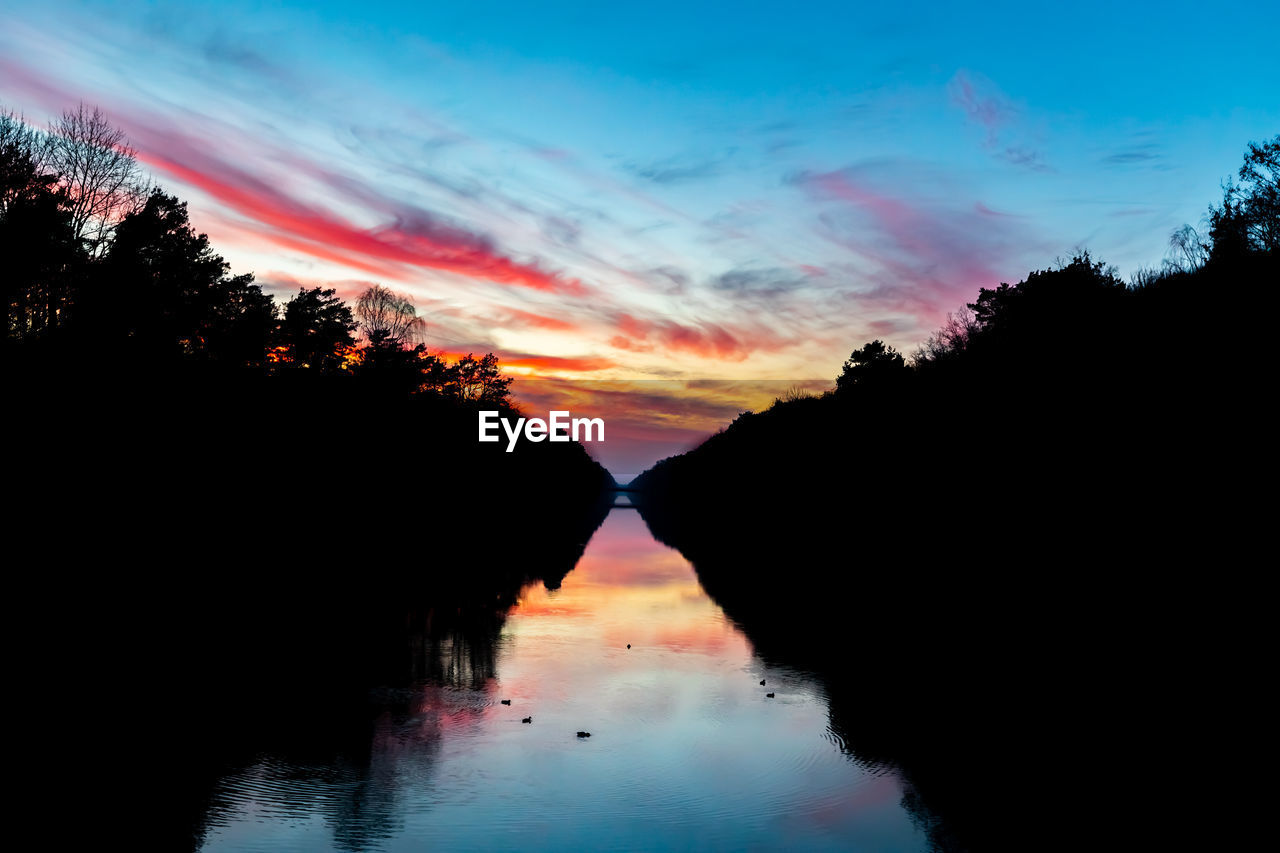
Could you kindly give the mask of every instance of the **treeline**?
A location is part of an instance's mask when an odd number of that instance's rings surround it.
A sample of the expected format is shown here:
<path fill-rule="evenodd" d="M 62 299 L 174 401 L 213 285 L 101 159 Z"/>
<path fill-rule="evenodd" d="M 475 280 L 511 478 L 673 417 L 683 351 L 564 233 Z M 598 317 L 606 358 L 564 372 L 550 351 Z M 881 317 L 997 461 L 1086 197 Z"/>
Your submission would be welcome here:
<path fill-rule="evenodd" d="M 717 495 L 750 495 L 744 511 L 799 523 L 835 503 L 841 530 L 858 530 L 865 519 L 883 517 L 900 526 L 956 514 L 955 494 L 969 514 L 1021 494 L 1072 506 L 1097 498 L 1092 519 L 1157 517 L 1139 493 L 1168 504 L 1161 480 L 1189 489 L 1192 471 L 1221 472 L 1229 453 L 1243 449 L 1209 442 L 1228 428 L 1240 437 L 1259 426 L 1265 400 L 1257 387 L 1259 360 L 1265 357 L 1280 254 L 1280 142 L 1279 138 L 1250 148 L 1237 180 L 1228 183 L 1222 203 L 1210 208 L 1204 235 L 1186 227 L 1173 235 L 1178 254 L 1161 269 L 1142 270 L 1128 283 L 1086 251 L 1017 283 L 984 288 L 909 357 L 876 339 L 853 351 L 830 393 L 779 399 L 766 411 L 745 414 L 689 453 L 661 461 L 636 481 L 652 496 L 662 495 L 662 512 L 709 514 L 736 501 L 710 500 Z M 1122 492 L 1107 491 L 1106 485 L 1122 483 Z"/>
<path fill-rule="evenodd" d="M 1254 550 L 1266 525 L 1268 499 L 1255 488 L 1273 451 L 1267 372 L 1276 285 L 1280 283 L 1280 142 L 1250 145 L 1245 164 L 1207 216 L 1208 227 L 1175 234 L 1176 258 L 1127 282 L 1085 252 L 1016 283 L 984 288 L 910 357 L 877 340 L 855 349 L 830 394 L 779 400 L 766 411 L 747 414 L 691 452 L 662 461 L 639 478 L 641 510 L 655 535 L 690 557 L 705 588 L 746 631 L 763 657 L 821 673 L 828 687 L 833 727 L 859 760 L 899 767 L 908 782 L 907 800 L 940 850 L 1016 849 L 1105 838 L 1115 847 L 1147 846 L 1185 811 L 1224 804 L 1192 802 L 1173 780 L 1221 771 L 1200 761 L 1251 749 L 1266 606 L 1255 598 Z"/>
<path fill-rule="evenodd" d="M 510 384 L 493 353 L 449 362 L 423 346 L 423 321 L 408 298 L 375 285 L 347 304 L 332 289 L 305 288 L 279 305 L 247 274 L 235 274 L 191 224 L 185 204 L 147 181 L 122 134 L 98 111 L 80 106 L 39 131 L 12 114 L 0 115 L 0 273 L 6 312 L 3 357 L 5 524 L 11 600 L 20 604 L 9 638 L 24 649 L 13 676 L 35 696 L 52 696 L 73 676 L 78 694 L 106 697 L 95 719 L 110 735 L 85 745 L 83 785 L 105 803 L 122 783 L 119 768 L 137 767 L 167 781 L 155 808 L 172 847 L 195 846 L 220 772 L 251 759 L 253 749 L 279 736 L 310 750 L 309 736 L 331 724 L 356 727 L 351 741 L 365 751 L 369 685 L 410 683 L 446 667 L 470 686 L 494 677 L 494 645 L 506 613 L 529 581 L 557 587 L 608 510 L 609 474 L 577 443 L 523 442 L 512 451 L 475 441 L 477 409 L 511 410 Z M 79 702 L 35 699 L 18 709 L 31 731 L 65 731 L 79 725 Z M 42 753 L 31 771 L 49 787 L 61 784 L 62 755 Z"/>
<path fill-rule="evenodd" d="M 350 305 L 332 289 L 303 288 L 281 306 L 255 282 L 252 274 L 235 274 L 190 222 L 186 204 L 153 184 L 142 171 L 125 137 L 100 111 L 80 105 L 39 130 L 12 113 L 0 112 L 0 263 L 5 305 L 4 365 L 12 419 L 34 437 L 80 427 L 85 411 L 93 411 L 99 435 L 129 424 L 184 420 L 183 430 L 271 430 L 291 436 L 333 434 L 351 427 L 408 436 L 435 460 L 427 465 L 434 477 L 473 482 L 480 471 L 462 462 L 489 449 L 473 446 L 475 407 L 511 409 L 510 382 L 493 353 L 450 360 L 429 351 L 424 343 L 425 324 L 411 300 L 380 285 L 370 286 Z M 506 459 L 512 469 L 484 473 L 518 482 L 523 460 Z"/>
<path fill-rule="evenodd" d="M 333 617 L 335 624 L 367 626 L 353 613 L 419 613 L 448 600 L 509 598 L 531 579 L 558 584 L 605 513 L 602 493 L 613 481 L 578 443 L 523 443 L 513 451 L 475 441 L 478 408 L 511 413 L 510 384 L 493 353 L 449 362 L 423 345 L 424 322 L 409 299 L 375 284 L 348 305 L 332 289 L 304 288 L 280 306 L 247 274 L 235 274 L 190 222 L 185 204 L 147 181 L 123 135 L 98 111 L 81 106 L 39 131 L 12 114 L 0 115 L 0 266 L 7 314 L 3 355 L 6 434 L 0 449 L 12 500 L 7 525 L 35 558 L 60 567 L 66 582 L 50 592 L 48 573 L 22 573 L 16 594 L 35 589 L 33 616 L 65 621 L 72 601 L 123 614 L 154 642 L 133 660 L 192 641 L 191 626 L 206 625 L 202 636 L 219 636 L 228 617 L 238 632 L 293 629 L 297 618 Z M 162 606 L 152 606 L 156 588 L 173 590 Z M 103 571 L 123 559 L 129 571 Z"/>
<path fill-rule="evenodd" d="M 429 352 L 420 340 L 425 326 L 411 300 L 375 284 L 349 306 L 331 289 L 303 288 L 282 306 L 263 291 L 251 274 L 232 275 L 229 266 L 191 226 L 186 205 L 146 179 L 125 138 L 100 111 L 80 105 L 41 131 L 11 113 L 0 112 L 0 255 L 3 259 L 7 357 L 24 369 L 38 369 L 108 352 L 115 363 L 142 370 L 185 364 L 278 372 L 298 369 L 376 381 L 384 391 L 403 394 L 425 393 L 498 405 L 509 401 L 510 378 L 502 375 L 496 355 L 468 356 L 451 363 Z"/>

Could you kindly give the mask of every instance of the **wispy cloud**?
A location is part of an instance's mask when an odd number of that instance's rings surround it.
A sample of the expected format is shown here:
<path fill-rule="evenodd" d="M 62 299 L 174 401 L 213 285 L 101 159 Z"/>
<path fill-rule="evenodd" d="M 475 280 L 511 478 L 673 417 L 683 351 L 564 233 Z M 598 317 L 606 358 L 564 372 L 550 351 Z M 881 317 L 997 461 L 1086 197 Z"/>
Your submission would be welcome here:
<path fill-rule="evenodd" d="M 1018 121 L 1020 114 L 1018 107 L 987 78 L 962 68 L 952 78 L 947 87 L 952 103 L 964 112 L 969 121 L 981 127 L 985 131 L 984 147 L 1000 160 L 1019 167 L 1041 172 L 1053 171 L 1041 152 L 1026 142 L 1018 139 L 1019 133 Z"/>
<path fill-rule="evenodd" d="M 997 285 L 1008 258 L 1028 237 L 1015 217 L 1001 216 L 977 203 L 965 206 L 921 199 L 883 188 L 872 169 L 856 166 L 833 172 L 803 173 L 792 176 L 791 182 L 820 204 L 819 229 L 824 237 L 849 251 L 865 264 L 861 276 L 869 285 L 848 296 L 866 309 L 875 308 L 909 315 L 926 330 L 973 295 L 979 287 Z"/>
<path fill-rule="evenodd" d="M 1144 143 L 1117 150 L 1103 157 L 1099 161 L 1102 165 L 1112 167 L 1156 167 L 1163 163 L 1164 159 L 1159 145 L 1155 143 Z"/>
<path fill-rule="evenodd" d="M 489 281 L 550 292 L 585 293 L 585 288 L 580 282 L 505 256 L 488 237 L 443 221 L 434 213 L 379 195 L 374 188 L 328 172 L 321 167 L 294 157 L 292 165 L 300 171 L 320 176 L 364 204 L 365 212 L 381 216 L 381 224 L 365 228 L 321 205 L 300 199 L 282 188 L 282 182 L 260 177 L 218 155 L 204 139 L 137 117 L 123 117 L 122 121 L 139 148 L 139 158 L 159 172 L 201 190 L 237 214 L 265 229 L 264 233 L 281 247 L 377 274 L 404 278 L 405 268 L 432 269 Z"/>
<path fill-rule="evenodd" d="M 814 280 L 824 277 L 825 272 L 813 265 L 802 265 L 797 271 L 778 268 L 738 267 L 713 277 L 709 282 L 713 289 L 742 297 L 749 297 L 768 300 L 800 292 Z"/>
<path fill-rule="evenodd" d="M 357 279 L 325 279 L 305 277 L 277 270 L 269 270 L 256 273 L 254 281 L 282 302 L 287 302 L 300 290 L 308 290 L 316 288 L 334 290 L 337 296 L 347 302 L 352 303 L 366 290 L 379 283 L 371 280 Z"/>
<path fill-rule="evenodd" d="M 1045 162 L 1041 153 L 1033 149 L 1020 146 L 1007 146 L 996 153 L 996 157 L 1013 165 L 1040 172 L 1049 172 L 1053 169 Z"/>
<path fill-rule="evenodd" d="M 977 78 L 971 73 L 961 68 L 947 85 L 952 101 L 963 110 L 971 121 L 986 129 L 988 147 L 995 147 L 1000 132 L 1013 118 L 1016 113 L 1011 103 L 985 78 Z"/>
<path fill-rule="evenodd" d="M 715 158 L 703 158 L 688 156 L 675 156 L 649 162 L 645 164 L 630 164 L 626 167 L 627 171 L 649 182 L 668 185 L 692 182 L 715 177 L 723 174 L 727 163 L 734 153 L 731 148 Z"/>
<path fill-rule="evenodd" d="M 621 312 L 615 319 L 617 334 L 609 341 L 613 347 L 629 351 L 650 352 L 660 349 L 669 353 L 685 353 L 703 358 L 731 361 L 742 361 L 755 352 L 775 352 L 793 343 L 763 328 L 740 328 L 723 324 L 708 322 L 689 324 L 666 319 L 643 319 Z"/>

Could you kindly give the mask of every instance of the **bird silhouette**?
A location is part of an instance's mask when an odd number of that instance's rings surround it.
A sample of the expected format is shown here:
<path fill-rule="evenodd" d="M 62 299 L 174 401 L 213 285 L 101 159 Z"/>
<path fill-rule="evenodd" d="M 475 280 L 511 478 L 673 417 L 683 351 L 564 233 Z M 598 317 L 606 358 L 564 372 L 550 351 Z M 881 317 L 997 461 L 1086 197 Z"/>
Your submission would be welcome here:
<path fill-rule="evenodd" d="M 511 700 L 507 699 L 502 699 L 504 700 L 500 700 L 501 704 L 509 706 L 511 705 Z"/>
<path fill-rule="evenodd" d="M 765 679 L 763 679 L 759 682 L 761 686 L 764 686 L 766 682 Z"/>
<path fill-rule="evenodd" d="M 532 720 L 531 715 L 530 717 L 526 717 L 522 719 L 522 723 L 531 724 Z"/>
<path fill-rule="evenodd" d="M 771 692 L 766 694 L 767 699 L 768 698 L 773 698 L 775 697 L 775 693 Z"/>
<path fill-rule="evenodd" d="M 577 731 L 577 737 L 582 738 L 587 738 L 591 737 L 591 733 L 583 731 Z"/>
<path fill-rule="evenodd" d="M 629 649 L 631 648 L 631 644 L 628 643 L 627 646 L 628 650 Z"/>

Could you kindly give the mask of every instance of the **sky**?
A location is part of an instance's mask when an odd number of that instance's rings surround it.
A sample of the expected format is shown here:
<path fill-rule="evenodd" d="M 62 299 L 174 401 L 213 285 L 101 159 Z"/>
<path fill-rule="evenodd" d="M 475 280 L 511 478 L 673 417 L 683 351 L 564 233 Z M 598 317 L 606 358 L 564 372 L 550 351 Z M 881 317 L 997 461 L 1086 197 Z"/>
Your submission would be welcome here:
<path fill-rule="evenodd" d="M 427 324 L 427 346 L 445 353 L 494 352 L 516 376 L 564 382 L 675 382 L 688 391 L 704 380 L 830 383 L 851 351 L 877 337 L 909 353 L 981 287 L 1016 281 L 1083 247 L 1127 275 L 1165 259 L 1170 232 L 1184 223 L 1199 225 L 1248 145 L 1280 134 L 1280 5 L 1269 3 L 986 4 L 896 3 L 505 3 L 357 2 L 170 4 L 0 1 L 0 105 L 40 125 L 80 101 L 97 106 L 126 131 L 142 163 L 164 188 L 189 202 L 192 222 L 230 263 L 281 298 L 319 284 L 351 298 L 375 282 L 412 297 Z"/>

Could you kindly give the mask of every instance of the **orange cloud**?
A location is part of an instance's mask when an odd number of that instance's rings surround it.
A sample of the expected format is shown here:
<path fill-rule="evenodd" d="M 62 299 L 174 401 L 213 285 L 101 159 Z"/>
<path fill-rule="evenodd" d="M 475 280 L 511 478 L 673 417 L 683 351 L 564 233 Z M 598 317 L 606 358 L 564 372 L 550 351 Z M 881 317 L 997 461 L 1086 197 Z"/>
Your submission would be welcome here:
<path fill-rule="evenodd" d="M 672 351 L 689 353 L 705 358 L 733 361 L 742 361 L 755 351 L 776 351 L 784 348 L 792 343 L 764 330 L 750 330 L 712 323 L 701 323 L 696 326 L 686 325 L 670 320 L 644 320 L 625 313 L 619 313 L 614 320 L 618 333 L 609 343 L 616 348 L 634 351 L 652 351 L 657 345 Z"/>
<path fill-rule="evenodd" d="M 514 367 L 544 370 L 582 372 L 593 372 L 607 369 L 616 366 L 616 362 L 604 358 L 588 356 L 574 357 L 543 356 L 529 354 L 505 353 L 500 350 L 494 352 L 499 358 L 500 367 Z M 446 361 L 454 362 L 469 354 L 476 355 L 475 351 L 469 353 L 450 351 L 443 351 L 437 354 Z"/>
<path fill-rule="evenodd" d="M 503 319 L 507 325 L 529 327 L 553 331 L 564 331 L 573 332 L 578 331 L 579 327 L 570 322 L 513 308 L 504 308 L 503 313 Z"/>

